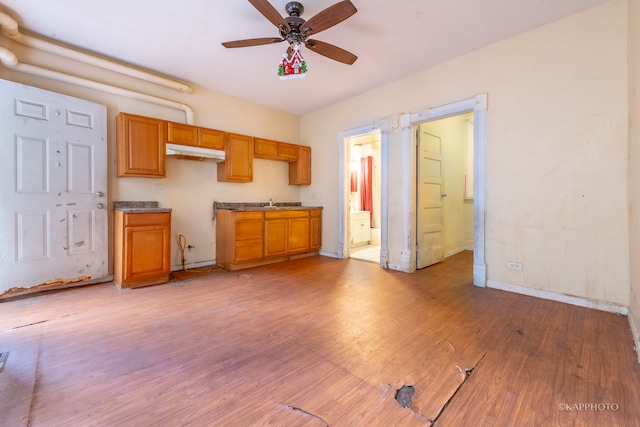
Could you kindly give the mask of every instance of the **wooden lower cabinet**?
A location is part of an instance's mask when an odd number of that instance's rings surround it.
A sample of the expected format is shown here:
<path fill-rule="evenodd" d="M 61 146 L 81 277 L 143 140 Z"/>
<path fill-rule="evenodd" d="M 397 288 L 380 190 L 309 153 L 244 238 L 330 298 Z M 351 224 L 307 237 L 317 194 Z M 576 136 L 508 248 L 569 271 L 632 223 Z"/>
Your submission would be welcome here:
<path fill-rule="evenodd" d="M 314 251 L 318 251 L 321 247 L 322 243 L 322 209 L 311 209 L 310 212 L 310 249 Z"/>
<path fill-rule="evenodd" d="M 265 217 L 265 246 L 264 257 L 267 258 L 272 256 L 287 255 L 308 251 L 310 238 L 309 231 L 309 210 L 287 210 L 285 211 L 268 211 L 264 213 Z"/>
<path fill-rule="evenodd" d="M 229 270 L 234 270 L 281 261 L 308 254 L 317 254 L 321 245 L 321 209 L 302 209 L 291 210 L 275 210 L 239 211 L 220 209 L 216 210 L 216 263 Z"/>
<path fill-rule="evenodd" d="M 114 214 L 115 221 L 114 232 L 114 282 L 121 288 L 132 288 L 164 283 L 169 280 L 170 266 L 171 212 L 137 212 L 133 213 L 116 210 Z"/>

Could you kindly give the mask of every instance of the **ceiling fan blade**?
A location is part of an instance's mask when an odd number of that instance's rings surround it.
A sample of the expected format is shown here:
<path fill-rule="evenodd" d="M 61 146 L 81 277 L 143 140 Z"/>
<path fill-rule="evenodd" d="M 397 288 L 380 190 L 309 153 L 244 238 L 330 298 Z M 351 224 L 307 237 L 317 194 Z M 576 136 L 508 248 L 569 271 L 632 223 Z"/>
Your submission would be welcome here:
<path fill-rule="evenodd" d="M 348 0 L 344 0 L 329 7 L 323 10 L 306 21 L 300 28 L 300 32 L 306 36 L 320 32 L 325 30 L 345 20 L 357 12 L 356 7 Z"/>
<path fill-rule="evenodd" d="M 357 56 L 345 50 L 338 47 L 325 42 L 323 42 L 316 40 L 310 40 L 310 39 L 305 42 L 306 47 L 312 51 L 321 55 L 325 56 L 329 58 L 345 64 L 351 65 L 357 60 Z"/>
<path fill-rule="evenodd" d="M 289 32 L 290 28 L 287 22 L 275 8 L 266 0 L 249 0 L 249 4 L 250 3 L 264 16 L 277 27 L 285 32 Z"/>
<path fill-rule="evenodd" d="M 278 43 L 284 40 L 280 38 L 255 38 L 251 39 L 240 40 L 227 42 L 222 43 L 223 46 L 227 48 L 235 48 L 255 46 L 262 45 Z"/>

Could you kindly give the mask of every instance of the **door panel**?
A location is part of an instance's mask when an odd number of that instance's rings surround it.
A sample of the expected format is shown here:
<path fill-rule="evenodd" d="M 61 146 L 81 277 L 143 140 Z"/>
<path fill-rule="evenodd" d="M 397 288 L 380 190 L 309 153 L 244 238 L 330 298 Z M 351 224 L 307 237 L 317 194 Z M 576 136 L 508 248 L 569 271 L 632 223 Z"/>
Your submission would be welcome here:
<path fill-rule="evenodd" d="M 438 262 L 444 258 L 443 222 L 443 211 L 442 142 L 441 138 L 426 132 L 420 126 L 418 149 L 418 206 L 417 229 L 417 268 L 420 269 Z"/>
<path fill-rule="evenodd" d="M 0 79 L 0 196 L 2 200 L 0 216 L 0 293 L 15 287 L 20 288 L 99 279 L 108 276 L 107 157 L 106 106 Z"/>

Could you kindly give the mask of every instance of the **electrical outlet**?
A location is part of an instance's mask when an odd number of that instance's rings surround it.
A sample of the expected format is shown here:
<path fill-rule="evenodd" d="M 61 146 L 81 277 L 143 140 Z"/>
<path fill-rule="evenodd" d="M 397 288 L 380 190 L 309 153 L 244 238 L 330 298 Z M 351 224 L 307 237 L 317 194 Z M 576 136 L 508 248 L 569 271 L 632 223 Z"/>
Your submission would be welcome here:
<path fill-rule="evenodd" d="M 162 191 L 164 190 L 164 186 L 165 185 L 156 183 L 157 184 L 153 184 L 153 189 L 156 191 Z"/>
<path fill-rule="evenodd" d="M 228 189 L 227 185 L 223 184 L 220 184 L 218 188 L 218 189 L 220 192 L 224 192 L 228 191 Z"/>
<path fill-rule="evenodd" d="M 508 268 L 512 270 L 522 271 L 522 264 L 517 262 L 508 262 L 507 265 Z"/>

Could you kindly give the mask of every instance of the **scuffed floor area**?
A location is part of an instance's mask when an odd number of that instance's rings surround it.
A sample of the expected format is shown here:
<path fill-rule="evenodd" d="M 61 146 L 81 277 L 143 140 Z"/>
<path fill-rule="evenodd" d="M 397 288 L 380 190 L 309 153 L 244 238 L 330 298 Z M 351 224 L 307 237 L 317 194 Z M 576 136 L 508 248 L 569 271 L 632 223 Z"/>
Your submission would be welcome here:
<path fill-rule="evenodd" d="M 234 272 L 223 271 L 152 287 L 120 290 L 113 284 L 92 285 L 0 303 L 0 352 L 10 352 L 0 376 L 0 425 L 15 426 L 245 426 L 365 426 L 632 425 L 640 418 L 640 374 L 626 317 L 471 285 L 472 254 L 464 252 L 414 274 L 387 271 L 372 263 L 327 258 L 318 256 Z"/>

